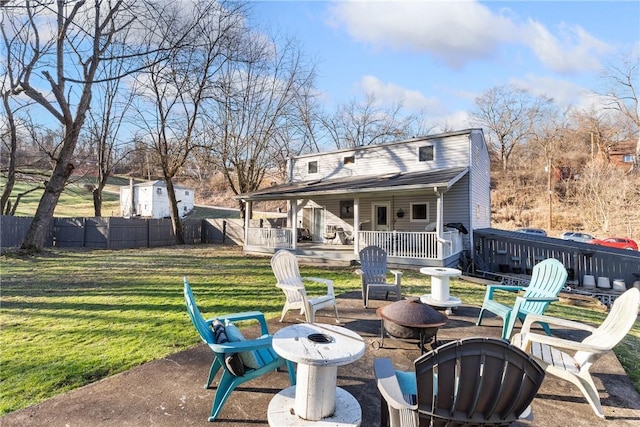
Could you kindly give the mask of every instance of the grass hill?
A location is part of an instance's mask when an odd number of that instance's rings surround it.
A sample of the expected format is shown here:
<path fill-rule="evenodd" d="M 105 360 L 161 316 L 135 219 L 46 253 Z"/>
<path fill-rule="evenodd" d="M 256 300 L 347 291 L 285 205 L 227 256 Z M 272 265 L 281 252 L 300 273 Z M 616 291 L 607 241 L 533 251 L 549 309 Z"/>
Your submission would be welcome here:
<path fill-rule="evenodd" d="M 89 180 L 79 180 L 67 185 L 61 196 L 54 213 L 55 217 L 93 217 L 94 213 L 92 193 L 86 185 L 89 184 Z M 120 217 L 119 187 L 129 184 L 128 177 L 114 177 L 109 179 L 108 184 L 103 193 L 102 215 L 106 217 L 112 216 Z M 231 209 L 218 209 L 210 207 L 196 206 L 188 218 L 240 218 L 239 211 Z M 34 215 L 43 192 L 41 188 L 22 197 L 16 210 L 16 216 L 30 216 Z M 14 204 L 17 195 L 33 188 L 33 184 L 22 182 L 17 182 L 13 190 L 11 200 Z M 4 179 L 0 183 L 4 188 Z"/>

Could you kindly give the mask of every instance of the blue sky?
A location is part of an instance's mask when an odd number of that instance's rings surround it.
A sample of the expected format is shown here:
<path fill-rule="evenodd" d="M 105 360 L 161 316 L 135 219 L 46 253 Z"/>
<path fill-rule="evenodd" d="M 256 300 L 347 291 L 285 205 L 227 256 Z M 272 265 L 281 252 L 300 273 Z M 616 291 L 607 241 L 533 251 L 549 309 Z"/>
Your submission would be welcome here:
<path fill-rule="evenodd" d="M 598 103 L 592 92 L 604 89 L 601 71 L 609 62 L 640 52 L 640 1 L 424 1 L 252 1 L 252 18 L 260 25 L 269 27 L 298 40 L 305 52 L 317 59 L 317 85 L 328 107 L 371 93 L 383 103 L 402 101 L 406 110 L 424 113 L 430 123 L 457 128 L 467 126 L 467 113 L 473 108 L 474 98 L 492 87 L 512 83 L 555 99 L 560 106 L 587 107 Z"/>

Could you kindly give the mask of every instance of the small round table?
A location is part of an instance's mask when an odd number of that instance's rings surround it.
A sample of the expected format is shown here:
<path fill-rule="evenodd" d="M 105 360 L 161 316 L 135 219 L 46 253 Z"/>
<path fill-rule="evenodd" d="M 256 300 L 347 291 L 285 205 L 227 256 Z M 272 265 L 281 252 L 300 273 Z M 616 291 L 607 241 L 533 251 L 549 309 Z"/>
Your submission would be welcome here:
<path fill-rule="evenodd" d="M 449 281 L 450 277 L 456 277 L 462 274 L 461 270 L 443 267 L 424 267 L 420 269 L 421 274 L 431 275 L 431 294 L 422 295 L 420 298 L 421 302 L 429 305 L 446 309 L 446 314 L 452 314 L 452 308 L 461 305 L 462 301 L 460 299 L 449 294 Z"/>
<path fill-rule="evenodd" d="M 268 421 L 270 426 L 304 426 L 316 423 L 330 422 L 332 426 L 360 426 L 362 418 L 361 408 L 357 401 L 351 394 L 337 386 L 337 367 L 348 364 L 362 357 L 365 351 L 365 341 L 356 333 L 343 327 L 328 324 L 304 323 L 286 327 L 273 334 L 272 345 L 275 352 L 286 359 L 297 363 L 296 385 L 281 391 L 271 400 L 268 410 Z"/>

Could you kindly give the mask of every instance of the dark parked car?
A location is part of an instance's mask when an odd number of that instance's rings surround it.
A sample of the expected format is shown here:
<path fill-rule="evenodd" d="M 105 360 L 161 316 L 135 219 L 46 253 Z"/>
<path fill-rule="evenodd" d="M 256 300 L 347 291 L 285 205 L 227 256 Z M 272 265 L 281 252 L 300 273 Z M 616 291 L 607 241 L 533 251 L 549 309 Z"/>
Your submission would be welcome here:
<path fill-rule="evenodd" d="M 529 234 L 541 236 L 547 236 L 547 235 L 546 231 L 542 229 L 532 228 L 520 228 L 513 231 Z"/>
<path fill-rule="evenodd" d="M 630 250 L 638 250 L 638 245 L 634 240 L 627 238 L 613 237 L 603 239 L 594 239 L 588 242 L 588 243 L 616 248 Z"/>
<path fill-rule="evenodd" d="M 565 232 L 561 234 L 560 238 L 564 240 L 570 240 L 580 242 L 588 242 L 595 239 L 595 237 L 589 234 L 580 232 Z"/>

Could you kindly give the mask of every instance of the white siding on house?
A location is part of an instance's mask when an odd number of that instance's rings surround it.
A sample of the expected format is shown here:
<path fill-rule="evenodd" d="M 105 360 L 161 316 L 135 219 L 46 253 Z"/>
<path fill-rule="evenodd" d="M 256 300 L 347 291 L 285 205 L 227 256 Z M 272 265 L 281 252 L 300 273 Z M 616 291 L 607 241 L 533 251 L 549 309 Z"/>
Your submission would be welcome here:
<path fill-rule="evenodd" d="M 307 181 L 318 179 L 330 179 L 360 175 L 381 175 L 400 172 L 405 173 L 469 166 L 469 144 L 468 133 L 464 134 L 442 137 L 429 137 L 406 141 L 375 145 L 354 149 L 314 154 L 297 157 L 292 160 L 292 182 Z M 434 145 L 435 149 L 434 153 L 435 157 L 433 161 L 418 162 L 418 148 L 426 145 Z M 310 162 L 317 162 L 317 173 L 308 173 L 308 166 Z M 351 156 L 356 160 L 354 164 L 344 164 L 344 159 Z"/>

